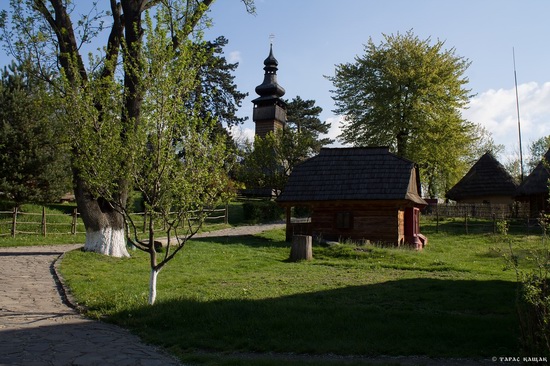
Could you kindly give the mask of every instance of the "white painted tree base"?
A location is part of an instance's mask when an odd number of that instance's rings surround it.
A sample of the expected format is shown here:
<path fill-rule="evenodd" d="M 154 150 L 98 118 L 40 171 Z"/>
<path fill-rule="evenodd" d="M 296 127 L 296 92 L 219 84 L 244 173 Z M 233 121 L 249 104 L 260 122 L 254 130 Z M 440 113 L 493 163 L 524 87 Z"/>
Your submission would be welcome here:
<path fill-rule="evenodd" d="M 159 271 L 157 271 L 153 269 L 151 269 L 150 280 L 149 296 L 148 303 L 149 305 L 153 305 L 155 302 L 156 298 L 156 294 L 157 278 Z"/>
<path fill-rule="evenodd" d="M 109 226 L 98 231 L 87 230 L 86 235 L 86 241 L 84 246 L 84 250 L 94 252 L 105 255 L 115 257 L 130 257 L 130 256 L 127 250 L 125 233 L 123 229 L 113 229 Z"/>

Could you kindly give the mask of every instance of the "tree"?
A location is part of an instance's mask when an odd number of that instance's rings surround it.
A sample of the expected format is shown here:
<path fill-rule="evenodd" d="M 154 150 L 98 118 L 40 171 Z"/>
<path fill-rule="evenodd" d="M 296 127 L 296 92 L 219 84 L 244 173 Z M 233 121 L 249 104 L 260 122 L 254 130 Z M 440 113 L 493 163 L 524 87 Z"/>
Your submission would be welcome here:
<path fill-rule="evenodd" d="M 26 202 L 34 202 L 43 203 L 57 200 L 71 189 L 69 154 L 67 150 L 67 145 L 65 141 L 59 141 L 56 137 L 61 134 L 62 127 L 54 117 L 46 85 L 35 79 L 26 69 L 30 65 L 12 63 L 9 68 L 5 68 L 0 81 L 0 123 L 0 190 L 18 206 Z"/>
<path fill-rule="evenodd" d="M 118 2 L 111 0 L 109 12 L 97 10 L 97 3 L 92 3 L 90 12 L 78 18 L 73 12 L 76 3 L 64 0 L 30 0 L 23 2 L 12 0 L 10 4 L 11 10 L 11 23 L 6 22 L 7 14 L 2 15 L 3 40 L 15 58 L 31 57 L 43 75 L 58 67 L 61 83 L 55 86 L 61 100 L 71 96 L 80 97 L 73 100 L 81 109 L 80 113 L 67 113 L 73 120 L 67 119 L 68 123 L 78 127 L 84 119 L 95 122 L 86 129 L 70 129 L 75 132 L 72 146 L 73 166 L 73 182 L 77 204 L 86 228 L 86 238 L 85 249 L 115 256 L 128 256 L 124 231 L 124 218 L 121 212 L 115 209 L 117 202 L 124 206 L 126 202 L 131 183 L 128 179 L 126 161 L 116 160 L 109 164 L 98 166 L 97 177 L 104 177 L 113 172 L 109 185 L 116 188 L 116 194 L 108 198 L 95 195 L 90 191 L 90 183 L 84 179 L 83 169 L 86 164 L 82 158 L 90 141 L 94 141 L 106 149 L 98 152 L 98 156 L 112 153 L 111 148 L 124 154 L 134 148 L 132 137 L 143 123 L 143 103 L 148 91 L 143 88 L 146 69 L 143 63 L 143 13 L 150 8 L 167 13 L 163 20 L 170 28 L 170 39 L 175 48 L 191 36 L 214 0 L 195 1 L 191 0 L 122 0 Z M 111 26 L 103 54 L 91 59 L 87 68 L 81 53 L 82 45 L 97 39 L 104 27 L 105 16 L 109 19 Z M 118 123 L 111 136 L 104 132 L 104 120 L 117 119 Z M 110 92 L 94 96 L 91 91 L 96 88 Z M 252 0 L 243 0 L 249 11 L 253 10 Z M 120 142 L 119 147 L 110 146 L 110 142 Z M 118 74 L 122 80 L 122 85 L 116 83 Z M 59 79 L 52 79 L 52 85 Z"/>
<path fill-rule="evenodd" d="M 290 101 L 288 100 L 285 101 L 287 105 L 287 120 L 286 127 L 294 132 L 297 132 L 309 136 L 312 143 L 311 147 L 317 154 L 323 146 L 332 144 L 334 140 L 327 138 L 319 138 L 319 134 L 328 134 L 331 124 L 327 122 L 323 122 L 318 118 L 323 109 L 315 104 L 315 100 L 304 100 L 299 96 L 297 96 Z"/>
<path fill-rule="evenodd" d="M 315 100 L 303 100 L 299 95 L 287 104 L 287 122 L 284 128 L 267 134 L 264 138 L 256 136 L 253 143 L 244 144 L 243 163 L 238 174 L 239 179 L 249 188 L 255 188 L 272 189 L 277 196 L 283 189 L 291 173 L 295 166 L 318 153 L 323 146 L 332 142 L 329 138 L 319 139 L 319 134 L 328 132 L 331 124 L 321 122 L 318 117 L 322 110 L 319 106 L 315 106 Z"/>
<path fill-rule="evenodd" d="M 410 31 L 404 34 L 384 35 L 384 40 L 377 46 L 371 38 L 365 46 L 365 55 L 356 58 L 355 62 L 336 65 L 335 76 L 327 77 L 334 85 L 333 95 L 336 105 L 335 113 L 343 115 L 345 120 L 339 140 L 357 146 L 374 146 L 387 145 L 394 152 L 419 164 L 423 176 L 427 179 L 430 195 L 440 193 L 442 188 L 452 185 L 465 169 L 464 162 L 470 148 L 477 135 L 475 125 L 463 119 L 460 110 L 468 104 L 470 90 L 463 88 L 468 81 L 464 74 L 471 62 L 456 55 L 454 49 L 445 50 L 443 41 L 432 43 L 430 37 L 422 41 Z"/>
<path fill-rule="evenodd" d="M 550 135 L 542 137 L 531 143 L 529 147 L 530 153 L 530 158 L 527 164 L 530 171 L 532 171 L 539 163 L 544 156 L 546 152 L 550 149 Z"/>
<path fill-rule="evenodd" d="M 107 201 L 114 210 L 121 213 L 128 228 L 128 240 L 137 248 L 149 254 L 150 270 L 149 304 L 154 304 L 156 297 L 156 285 L 159 272 L 184 247 L 186 243 L 200 228 L 209 211 L 229 198 L 227 171 L 231 159 L 226 151 L 224 136 L 213 134 L 216 123 L 215 119 L 203 120 L 198 102 L 192 109 L 185 105 L 189 95 L 195 90 L 197 69 L 191 65 L 204 57 L 189 41 L 181 40 L 176 46 L 172 43 L 166 19 L 170 14 L 164 9 L 157 9 L 154 22 L 147 15 L 144 41 L 140 63 L 148 71 L 143 74 L 139 91 L 143 96 L 141 122 L 135 130 L 122 133 L 118 115 L 105 113 L 99 125 L 93 107 L 80 120 L 79 129 L 97 132 L 82 139 L 78 168 L 88 187 L 90 193 Z M 80 115 L 89 105 L 87 98 L 98 101 L 105 107 L 109 106 L 108 101 L 118 87 L 116 83 L 104 84 L 101 88 L 90 88 L 85 94 L 80 90 L 68 94 L 63 115 L 70 115 L 70 107 Z M 125 180 L 142 195 L 149 221 L 146 235 L 142 237 L 124 200 L 120 195 L 118 183 Z M 159 233 L 167 237 L 166 250 L 162 255 L 158 255 L 156 243 Z M 114 165 L 121 168 L 118 172 L 108 172 L 107 167 Z M 77 119 L 77 115 L 71 115 L 71 121 Z M 97 134 L 109 136 L 97 139 Z M 133 149 L 126 149 L 129 143 Z"/>
<path fill-rule="evenodd" d="M 227 45 L 228 41 L 225 37 L 221 36 L 212 41 L 202 42 L 195 45 L 205 56 L 200 59 L 202 63 L 196 63 L 197 72 L 196 75 L 197 81 L 195 89 L 186 100 L 186 105 L 191 108 L 195 105 L 201 105 L 201 109 L 200 114 L 202 119 L 215 118 L 220 126 L 224 126 L 228 128 L 241 124 L 248 118 L 236 116 L 237 108 L 241 107 L 243 99 L 249 94 L 239 92 L 234 82 L 234 75 L 231 74 L 238 68 L 238 63 L 228 63 L 223 55 L 223 47 Z"/>

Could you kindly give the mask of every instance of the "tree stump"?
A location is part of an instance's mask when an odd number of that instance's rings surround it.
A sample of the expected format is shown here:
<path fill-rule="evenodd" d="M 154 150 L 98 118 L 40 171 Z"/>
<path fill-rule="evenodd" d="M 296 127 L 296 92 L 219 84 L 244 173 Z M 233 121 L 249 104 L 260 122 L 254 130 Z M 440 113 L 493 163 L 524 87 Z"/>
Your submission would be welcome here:
<path fill-rule="evenodd" d="M 301 260 L 312 260 L 312 236 L 306 235 L 294 235 L 293 238 L 291 248 L 290 256 L 289 261 L 295 262 Z"/>

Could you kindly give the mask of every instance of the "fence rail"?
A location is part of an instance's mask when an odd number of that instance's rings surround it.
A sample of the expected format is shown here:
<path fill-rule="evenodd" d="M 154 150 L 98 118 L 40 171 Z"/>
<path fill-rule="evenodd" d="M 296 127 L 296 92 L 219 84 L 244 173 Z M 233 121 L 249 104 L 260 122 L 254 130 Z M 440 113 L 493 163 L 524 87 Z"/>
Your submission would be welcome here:
<path fill-rule="evenodd" d="M 71 213 L 63 214 L 47 213 L 44 205 L 40 213 L 34 212 L 24 212 L 15 207 L 10 211 L 0 211 L 0 236 L 5 236 L 10 235 L 14 237 L 19 234 L 36 235 L 47 236 L 48 233 L 65 234 L 77 235 L 75 234 L 85 233 L 84 224 L 80 214 L 75 207 Z M 228 205 L 223 208 L 207 209 L 208 214 L 204 219 L 208 221 L 223 220 L 226 225 L 228 222 Z M 132 213 L 131 215 L 143 221 L 143 232 L 147 230 L 148 217 L 150 221 L 150 214 L 145 212 Z M 190 213 L 198 214 L 199 211 L 191 211 Z"/>
<path fill-rule="evenodd" d="M 532 217 L 530 213 L 529 205 L 517 203 L 511 204 L 485 204 L 481 203 L 471 204 L 439 204 L 426 206 L 422 212 L 425 219 L 424 223 L 428 223 L 435 224 L 436 231 L 447 231 L 468 233 L 487 233 L 491 232 L 495 233 L 502 229 L 502 225 L 506 225 L 509 230 L 528 234 L 539 233 L 542 229 L 539 221 L 540 217 Z"/>

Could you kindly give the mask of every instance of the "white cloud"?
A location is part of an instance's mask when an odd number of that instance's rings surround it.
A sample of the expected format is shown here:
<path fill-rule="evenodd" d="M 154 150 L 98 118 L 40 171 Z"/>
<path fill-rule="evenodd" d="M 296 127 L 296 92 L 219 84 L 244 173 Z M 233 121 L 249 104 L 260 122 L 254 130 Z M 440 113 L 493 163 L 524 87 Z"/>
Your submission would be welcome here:
<path fill-rule="evenodd" d="M 341 133 L 341 124 L 343 120 L 343 116 L 334 116 L 327 118 L 326 122 L 330 123 L 331 125 L 329 132 L 325 135 L 322 136 L 325 137 L 335 140 L 335 142 L 329 146 L 327 147 L 340 147 L 344 146 L 337 139 L 337 138 Z"/>
<path fill-rule="evenodd" d="M 492 135 L 496 143 L 505 145 L 508 154 L 514 154 L 519 151 L 518 124 L 515 88 L 496 90 L 492 89 L 482 93 L 472 99 L 468 109 L 463 111 L 464 118 L 484 126 Z M 528 153 L 528 145 L 539 138 L 550 134 L 550 81 L 540 85 L 535 82 L 529 82 L 518 86 L 519 103 L 523 151 L 524 155 Z"/>
<path fill-rule="evenodd" d="M 228 63 L 234 63 L 241 62 L 241 60 L 242 60 L 240 51 L 233 51 L 231 52 L 230 52 L 227 59 Z"/>
<path fill-rule="evenodd" d="M 255 132 L 253 129 L 244 127 L 245 126 L 233 126 L 230 130 L 231 135 L 233 138 L 237 143 L 237 144 L 241 144 L 247 142 L 251 142 L 254 140 Z"/>

